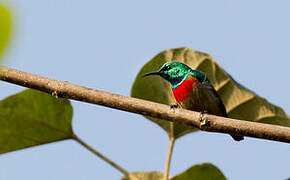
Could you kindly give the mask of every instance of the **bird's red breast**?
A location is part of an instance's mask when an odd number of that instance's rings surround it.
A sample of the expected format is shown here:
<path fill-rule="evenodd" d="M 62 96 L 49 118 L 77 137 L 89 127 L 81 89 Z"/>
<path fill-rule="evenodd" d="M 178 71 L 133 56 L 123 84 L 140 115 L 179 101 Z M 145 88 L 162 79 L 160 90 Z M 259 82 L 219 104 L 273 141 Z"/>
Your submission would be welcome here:
<path fill-rule="evenodd" d="M 192 90 L 193 89 L 193 85 L 197 82 L 197 79 L 194 77 L 190 75 L 181 83 L 181 84 L 174 89 L 173 90 L 173 94 L 175 98 L 175 99 L 178 103 L 186 99 L 187 99 L 188 95 Z"/>

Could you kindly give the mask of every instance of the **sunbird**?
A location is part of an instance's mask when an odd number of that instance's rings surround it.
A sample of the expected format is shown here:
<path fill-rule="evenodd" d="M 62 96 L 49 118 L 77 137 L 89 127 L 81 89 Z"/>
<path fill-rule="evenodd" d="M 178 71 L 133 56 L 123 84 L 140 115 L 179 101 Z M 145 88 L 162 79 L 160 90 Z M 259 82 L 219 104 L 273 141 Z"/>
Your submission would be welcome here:
<path fill-rule="evenodd" d="M 203 113 L 208 113 L 214 115 L 225 117 L 228 117 L 225 107 L 221 99 L 211 83 L 208 77 L 201 71 L 193 70 L 188 66 L 182 63 L 178 62 L 168 62 L 163 64 L 161 68 L 157 71 L 146 73 L 142 77 L 153 75 L 159 75 L 164 79 L 171 83 L 172 92 L 176 101 L 176 104 L 170 106 L 175 108 L 180 107 L 186 109 Z M 235 141 L 240 141 L 244 139 L 244 137 L 239 135 L 231 135 Z"/>

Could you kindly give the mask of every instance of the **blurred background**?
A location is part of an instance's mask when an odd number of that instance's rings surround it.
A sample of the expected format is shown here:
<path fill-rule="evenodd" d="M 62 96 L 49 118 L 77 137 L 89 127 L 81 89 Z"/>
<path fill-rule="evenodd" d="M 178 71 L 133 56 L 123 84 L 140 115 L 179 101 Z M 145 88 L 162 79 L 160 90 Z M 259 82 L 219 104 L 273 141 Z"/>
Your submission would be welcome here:
<path fill-rule="evenodd" d="M 199 1 L 156 1 L 152 0 L 142 1 L 125 0 L 121 1 L 78 0 L 24 0 L 0 0 L 6 4 L 13 15 L 13 30 L 10 43 L 4 54 L 4 65 L 20 70 L 89 87 L 129 96 L 131 87 L 137 73 L 144 64 L 159 52 L 167 49 L 187 46 L 199 51 L 211 54 L 223 68 L 239 82 L 274 104 L 281 106 L 286 112 L 290 112 L 289 90 L 290 26 L 290 1 L 282 0 L 278 1 L 258 0 L 233 1 L 227 0 L 211 1 L 207 0 Z M 93 105 L 72 101 L 74 109 L 73 126 L 74 132 L 90 145 L 129 171 L 164 171 L 169 141 L 167 135 L 161 128 L 138 115 Z M 170 174 L 177 174 L 198 163 L 210 162 L 217 166 L 228 179 L 236 180 L 253 179 L 285 179 L 289 178 L 290 144 L 248 138 L 239 143 L 233 141 L 228 135 L 202 132 L 195 132 L 176 140 Z M 120 179 L 122 174 L 72 140 L 68 140 L 0 155 L 0 180 L 32 179 L 55 180 L 69 179 L 74 180 L 99 179 Z M 0 81 L 1 99 L 25 89 L 24 88 Z"/>

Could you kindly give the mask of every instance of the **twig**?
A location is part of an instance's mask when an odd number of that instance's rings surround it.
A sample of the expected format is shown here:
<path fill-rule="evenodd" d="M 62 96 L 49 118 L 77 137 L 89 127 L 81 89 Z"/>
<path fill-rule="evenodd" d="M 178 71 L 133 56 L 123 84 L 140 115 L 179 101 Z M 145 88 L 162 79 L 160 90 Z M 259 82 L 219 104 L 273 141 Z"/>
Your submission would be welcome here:
<path fill-rule="evenodd" d="M 171 162 L 173 149 L 175 141 L 174 132 L 174 127 L 173 122 L 170 122 L 170 137 L 169 146 L 167 158 L 165 170 L 165 175 L 164 180 L 168 180 L 170 170 L 170 166 Z"/>
<path fill-rule="evenodd" d="M 123 176 L 128 176 L 129 174 L 128 172 L 118 165 L 103 155 L 99 152 L 94 149 L 79 138 L 78 136 L 74 135 L 73 134 L 73 139 L 75 140 L 87 149 L 103 160 L 118 170 L 123 174 L 125 175 Z"/>
<path fill-rule="evenodd" d="M 103 91 L 91 89 L 66 82 L 58 81 L 39 76 L 0 66 L 0 80 L 6 81 L 12 83 L 46 92 L 54 95 L 58 97 L 72 99 L 89 103 L 96 104 L 125 111 L 158 118 L 174 122 L 185 123 L 193 126 L 202 130 L 214 132 L 225 133 L 236 135 L 241 135 L 265 139 L 290 143 L 290 128 L 276 125 L 266 124 L 232 119 L 206 114 L 202 117 L 210 122 L 200 128 L 200 113 L 179 108 L 174 111 L 171 111 L 168 105 L 161 104 L 139 99 L 119 95 Z"/>

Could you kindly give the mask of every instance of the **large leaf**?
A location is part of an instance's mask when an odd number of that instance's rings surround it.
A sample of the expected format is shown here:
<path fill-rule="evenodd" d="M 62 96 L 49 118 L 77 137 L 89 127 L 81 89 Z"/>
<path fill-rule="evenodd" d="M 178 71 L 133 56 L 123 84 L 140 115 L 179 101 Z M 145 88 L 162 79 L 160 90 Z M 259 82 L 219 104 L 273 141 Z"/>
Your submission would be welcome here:
<path fill-rule="evenodd" d="M 218 168 L 213 165 L 209 163 L 202 163 L 204 164 L 200 164 L 193 166 L 185 171 L 169 179 L 172 180 L 226 180 L 225 176 L 223 174 Z M 165 175 L 161 172 L 133 172 L 126 176 L 121 179 L 124 180 L 163 180 Z"/>
<path fill-rule="evenodd" d="M 4 50 L 8 43 L 11 31 L 11 24 L 12 24 L 11 20 L 11 16 L 9 12 L 6 7 L 0 4 L 0 61 L 1 61 Z"/>
<path fill-rule="evenodd" d="M 164 178 L 164 174 L 160 172 L 133 172 L 131 173 L 127 176 L 124 177 L 120 180 L 163 180 Z"/>
<path fill-rule="evenodd" d="M 202 164 L 193 166 L 184 172 L 172 178 L 172 180 L 226 180 L 226 178 L 223 174 L 218 168 L 213 165 L 209 163 L 204 163 Z"/>
<path fill-rule="evenodd" d="M 231 118 L 252 121 L 275 124 L 287 126 L 290 126 L 290 121 L 285 112 L 280 107 L 273 105 L 263 98 L 262 98 L 233 80 L 217 63 L 210 55 L 193 50 L 189 48 L 180 48 L 176 49 L 171 49 L 160 53 L 144 65 L 138 74 L 131 90 L 131 96 L 156 102 L 166 104 L 170 104 L 174 103 L 174 98 L 172 94 L 171 88 L 169 83 L 159 77 L 155 76 L 141 78 L 141 75 L 148 72 L 158 70 L 165 62 L 174 61 L 182 62 L 188 65 L 193 69 L 196 69 L 205 72 L 211 81 L 221 97 L 226 107 L 228 113 Z M 175 138 L 177 138 L 196 129 L 181 123 L 173 123 L 173 128 L 170 127 L 170 122 L 155 118 L 146 117 L 161 126 L 169 135 L 173 134 Z M 169 130 L 173 129 L 173 133 Z"/>
<path fill-rule="evenodd" d="M 28 147 L 57 141 L 67 139 L 72 137 L 72 129 L 71 125 L 73 109 L 69 101 L 65 99 L 58 99 L 48 94 L 33 90 L 27 90 L 11 96 L 1 101 L 0 102 L 0 153 L 4 153 Z"/>

